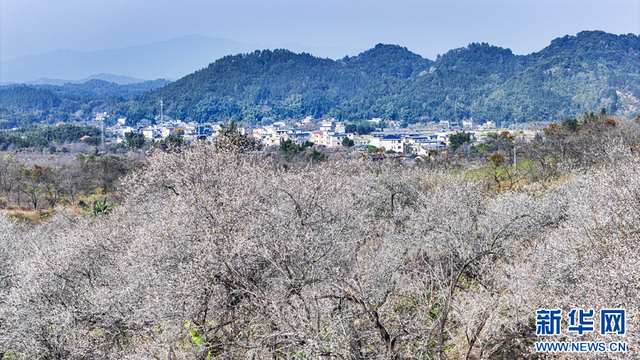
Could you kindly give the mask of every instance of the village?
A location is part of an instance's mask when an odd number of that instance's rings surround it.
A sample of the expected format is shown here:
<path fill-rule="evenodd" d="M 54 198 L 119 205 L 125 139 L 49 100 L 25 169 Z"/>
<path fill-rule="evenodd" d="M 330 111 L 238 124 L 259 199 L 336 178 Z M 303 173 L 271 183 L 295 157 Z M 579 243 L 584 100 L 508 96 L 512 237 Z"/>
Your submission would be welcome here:
<path fill-rule="evenodd" d="M 445 151 L 449 145 L 449 136 L 455 133 L 465 131 L 474 139 L 483 131 L 495 131 L 497 125 L 491 121 L 475 126 L 472 119 L 462 121 L 462 126 L 444 121 L 429 124 L 420 128 L 402 128 L 400 121 L 388 120 L 384 121 L 378 117 L 367 121 L 376 131 L 372 131 L 367 134 L 360 134 L 354 131 L 347 131 L 348 125 L 334 118 L 318 119 L 309 116 L 299 121 L 277 121 L 268 125 L 252 127 L 240 125 L 237 129 L 241 134 L 253 137 L 265 147 L 279 146 L 281 142 L 289 140 L 295 144 L 300 145 L 311 143 L 328 148 L 348 146 L 358 149 L 379 149 L 387 153 L 405 153 L 417 155 L 426 155 L 431 151 Z M 115 126 L 104 128 L 107 143 L 124 143 L 126 133 L 141 133 L 147 141 L 159 141 L 173 134 L 180 137 L 186 144 L 197 140 L 212 141 L 225 123 L 209 123 L 185 122 L 164 117 L 155 121 L 144 119 L 135 126 L 126 126 L 126 118 L 119 118 Z M 95 116 L 94 125 L 100 127 L 105 121 L 105 114 L 100 113 Z"/>

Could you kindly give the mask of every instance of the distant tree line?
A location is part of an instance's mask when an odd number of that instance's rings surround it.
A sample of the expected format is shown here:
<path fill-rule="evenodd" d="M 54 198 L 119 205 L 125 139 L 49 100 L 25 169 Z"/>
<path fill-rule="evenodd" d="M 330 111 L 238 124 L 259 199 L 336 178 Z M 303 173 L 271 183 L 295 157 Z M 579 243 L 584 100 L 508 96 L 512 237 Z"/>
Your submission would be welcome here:
<path fill-rule="evenodd" d="M 90 195 L 95 194 L 105 195 L 114 193 L 120 178 L 134 170 L 142 167 L 144 162 L 137 157 L 123 156 L 101 156 L 78 154 L 72 163 L 61 163 L 57 161 L 51 161 L 45 165 L 26 166 L 10 153 L 0 158 L 0 207 L 15 206 L 29 208 L 34 210 L 53 208 L 59 205 L 83 205 L 82 200 Z"/>
<path fill-rule="evenodd" d="M 70 119 L 85 120 L 90 119 L 94 110 L 112 113 L 116 116 L 125 116 L 119 109 L 128 101 L 145 92 L 165 85 L 171 82 L 162 79 L 132 84 L 121 85 L 101 80 L 94 79 L 81 84 L 68 83 L 63 85 L 12 85 L 0 86 L 0 129 L 24 126 L 34 123 L 47 124 L 55 124 L 59 122 L 65 122 Z M 107 120 L 115 123 L 115 117 Z"/>
<path fill-rule="evenodd" d="M 37 126 L 32 124 L 18 130 L 6 131 L 0 132 L 0 151 L 12 150 L 33 147 L 41 149 L 55 144 L 59 144 L 79 142 L 81 137 L 88 136 L 94 140 L 101 135 L 101 130 L 90 126 L 81 126 L 69 124 L 65 124 L 56 126 Z M 98 144 L 91 143 L 93 146 Z"/>

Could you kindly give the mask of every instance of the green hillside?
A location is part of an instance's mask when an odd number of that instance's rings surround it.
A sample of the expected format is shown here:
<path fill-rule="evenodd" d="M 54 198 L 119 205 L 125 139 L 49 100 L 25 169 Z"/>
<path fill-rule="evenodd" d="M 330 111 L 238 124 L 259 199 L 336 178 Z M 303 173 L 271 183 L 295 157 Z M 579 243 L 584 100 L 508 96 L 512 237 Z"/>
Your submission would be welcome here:
<path fill-rule="evenodd" d="M 444 120 L 457 121 L 473 117 L 476 122 L 495 121 L 504 126 L 516 121 L 554 121 L 603 107 L 620 115 L 635 116 L 640 107 L 640 58 L 640 39 L 635 35 L 614 35 L 599 31 L 584 31 L 575 36 L 567 36 L 553 40 L 549 46 L 539 52 L 526 55 L 514 55 L 510 50 L 483 43 L 452 50 L 432 61 L 421 57 L 399 46 L 380 45 L 357 56 L 336 61 L 317 58 L 307 54 L 295 54 L 285 50 L 265 51 L 226 57 L 201 70 L 160 89 L 141 96 L 138 104 L 146 110 L 145 116 L 155 116 L 158 101 L 163 100 L 170 116 L 201 121 L 235 120 L 253 124 L 265 117 L 280 119 L 309 115 L 338 117 L 344 120 L 355 121 L 377 117 L 415 122 Z"/>
<path fill-rule="evenodd" d="M 0 128 L 11 128 L 15 126 L 26 126 L 33 123 L 52 124 L 74 120 L 90 118 L 92 110 L 113 112 L 117 109 L 122 108 L 129 110 L 132 106 L 128 102 L 136 96 L 146 92 L 167 85 L 169 81 L 161 79 L 123 85 L 96 79 L 79 84 L 69 83 L 62 85 L 6 85 L 0 87 Z"/>
<path fill-rule="evenodd" d="M 336 61 L 314 57 L 308 54 L 296 54 L 286 50 L 264 51 L 225 57 L 211 64 L 206 68 L 185 77 L 168 86 L 142 96 L 140 102 L 152 106 L 163 99 L 169 115 L 180 118 L 192 118 L 198 121 L 215 121 L 233 118 L 250 123 L 255 123 L 264 117 L 283 118 L 309 115 L 322 116 L 365 91 L 367 87 L 389 78 L 404 80 L 415 76 L 430 66 L 431 62 L 398 46 L 379 45 L 374 48 L 357 56 Z"/>
<path fill-rule="evenodd" d="M 0 113 L 21 112 L 77 113 L 79 109 L 106 111 L 116 116 L 127 116 L 132 124 L 143 118 L 155 119 L 160 113 L 160 100 L 164 103 L 165 114 L 175 118 L 202 122 L 235 120 L 247 124 L 256 124 L 265 118 L 276 120 L 291 118 L 332 116 L 352 122 L 378 117 L 412 123 L 446 120 L 456 122 L 473 117 L 476 123 L 494 121 L 503 127 L 515 122 L 538 121 L 542 122 L 557 121 L 604 107 L 608 112 L 634 118 L 640 111 L 640 38 L 635 35 L 614 35 L 599 31 L 585 31 L 576 35 L 557 38 L 541 51 L 527 55 L 515 55 L 510 50 L 483 43 L 473 43 L 466 47 L 449 51 L 433 61 L 422 57 L 396 45 L 379 45 L 354 57 L 346 57 L 340 60 L 322 59 L 305 53 L 296 54 L 287 50 L 267 50 L 224 57 L 204 68 L 163 87 L 157 84 L 146 89 L 120 87 L 101 82 L 62 88 L 48 87 L 0 88 Z M 44 121 L 52 121 L 65 116 L 49 116 Z"/>

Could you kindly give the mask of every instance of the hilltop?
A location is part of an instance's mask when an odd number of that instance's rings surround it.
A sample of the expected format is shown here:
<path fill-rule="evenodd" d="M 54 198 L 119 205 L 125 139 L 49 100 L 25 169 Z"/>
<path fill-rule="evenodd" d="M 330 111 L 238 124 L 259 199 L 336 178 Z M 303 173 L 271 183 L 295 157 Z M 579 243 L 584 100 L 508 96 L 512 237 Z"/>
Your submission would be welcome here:
<path fill-rule="evenodd" d="M 483 43 L 474 43 L 464 48 L 452 50 L 432 61 L 399 46 L 381 44 L 354 57 L 346 57 L 340 60 L 320 59 L 307 54 L 296 54 L 286 50 L 264 51 L 225 57 L 165 87 L 143 95 L 138 101 L 151 112 L 159 100 L 164 100 L 169 115 L 180 118 L 189 117 L 199 121 L 235 119 L 247 123 L 255 123 L 265 117 L 279 119 L 304 115 L 334 116 L 353 121 L 376 117 L 401 120 L 411 123 L 421 121 L 458 120 L 472 117 L 479 122 L 491 120 L 506 124 L 516 121 L 553 121 L 603 107 L 619 115 L 634 116 L 640 108 L 640 57 L 640 39 L 635 35 L 614 35 L 599 31 L 586 31 L 573 36 L 567 36 L 553 40 L 549 46 L 538 52 L 527 55 L 515 55 L 510 50 Z"/>
<path fill-rule="evenodd" d="M 103 96 L 93 96 L 90 108 L 127 118 L 133 123 L 144 118 L 152 119 L 159 116 L 159 102 L 163 100 L 165 114 L 173 118 L 203 122 L 235 120 L 245 124 L 256 124 L 265 119 L 272 121 L 311 115 L 317 118 L 331 116 L 352 122 L 379 117 L 386 120 L 400 120 L 407 124 L 446 120 L 454 122 L 473 118 L 475 123 L 494 121 L 500 126 L 507 126 L 515 122 L 555 122 L 604 107 L 608 113 L 634 118 L 640 110 L 640 38 L 634 34 L 616 35 L 598 31 L 584 31 L 576 35 L 557 38 L 541 51 L 525 55 L 514 55 L 511 50 L 484 43 L 473 43 L 464 48 L 454 49 L 430 61 L 402 46 L 380 44 L 358 55 L 335 60 L 290 51 L 285 49 L 263 50 L 223 57 L 203 68 L 162 87 L 155 85 L 143 90 L 139 84 L 135 90 L 120 88 L 126 92 L 121 99 L 113 92 L 109 101 Z M 65 112 L 57 104 L 65 104 L 63 100 L 31 109 L 16 105 L 30 101 L 15 98 L 16 103 L 5 100 L 1 102 L 5 110 Z M 2 87 L 0 97 L 6 92 L 9 87 Z M 58 90 L 57 96 L 69 96 Z M 76 112 L 81 104 L 74 107 Z"/>

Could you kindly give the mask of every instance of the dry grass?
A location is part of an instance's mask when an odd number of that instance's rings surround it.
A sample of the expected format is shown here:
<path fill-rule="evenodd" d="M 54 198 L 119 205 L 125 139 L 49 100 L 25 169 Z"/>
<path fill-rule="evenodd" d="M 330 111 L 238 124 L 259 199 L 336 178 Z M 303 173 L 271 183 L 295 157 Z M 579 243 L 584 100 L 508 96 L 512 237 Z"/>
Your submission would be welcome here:
<path fill-rule="evenodd" d="M 4 209 L 0 209 L 0 213 L 4 214 L 8 217 L 23 222 L 30 224 L 38 224 L 50 218 L 57 210 L 62 208 L 52 209 L 42 209 L 34 210 L 26 209 L 15 206 L 9 206 Z M 80 215 L 84 212 L 79 207 L 75 206 L 65 206 L 64 208 L 65 210 L 74 214 Z"/>

